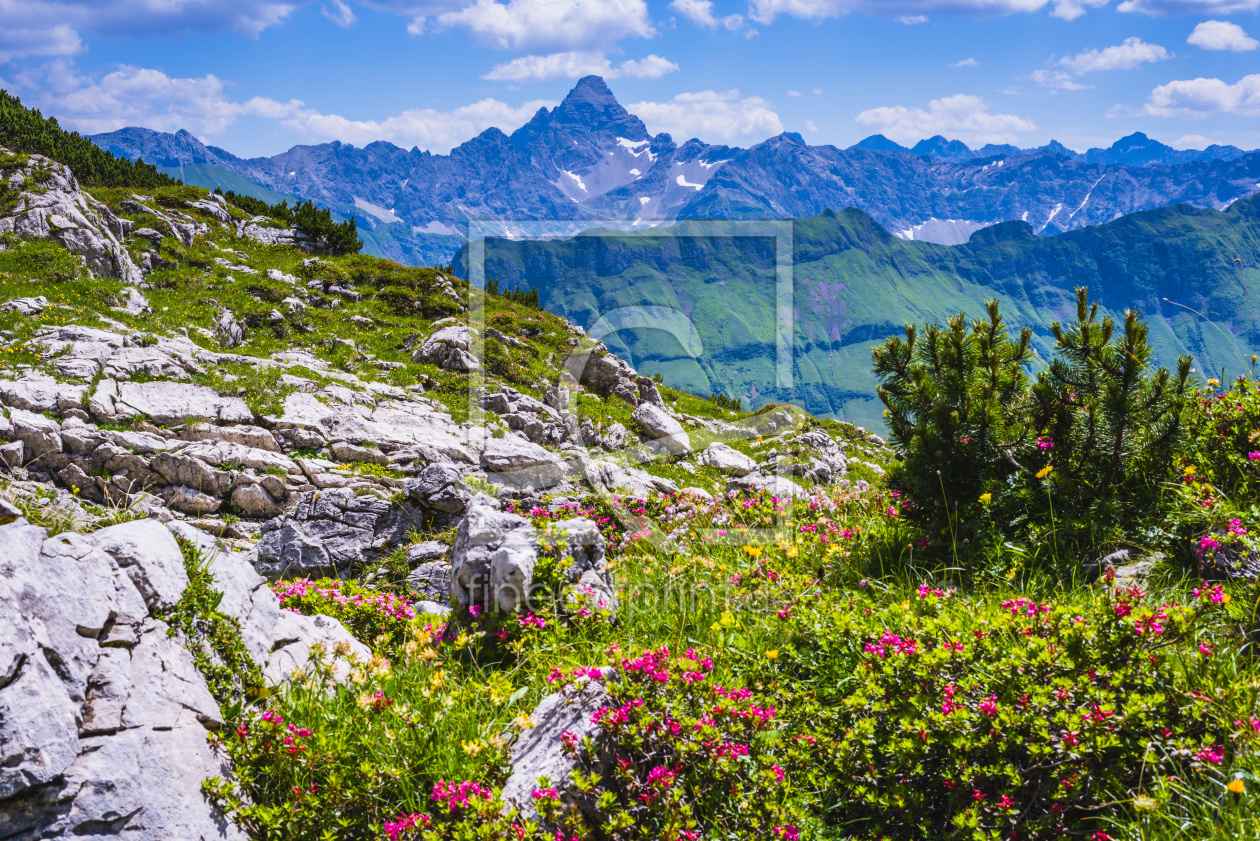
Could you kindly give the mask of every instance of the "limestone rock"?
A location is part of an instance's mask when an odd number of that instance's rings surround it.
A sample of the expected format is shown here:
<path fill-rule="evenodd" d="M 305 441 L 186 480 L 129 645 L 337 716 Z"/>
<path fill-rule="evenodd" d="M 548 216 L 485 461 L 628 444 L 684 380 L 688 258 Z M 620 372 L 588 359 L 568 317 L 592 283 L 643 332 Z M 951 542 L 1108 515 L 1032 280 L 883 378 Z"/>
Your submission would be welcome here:
<path fill-rule="evenodd" d="M 671 455 L 684 455 L 691 452 L 691 446 L 687 434 L 679 422 L 673 418 L 661 407 L 653 403 L 645 403 L 639 405 L 632 416 L 649 438 L 659 442 Z"/>
<path fill-rule="evenodd" d="M 516 488 L 546 489 L 560 484 L 564 477 L 563 461 L 555 454 L 534 443 L 512 435 L 506 435 L 501 438 L 488 438 L 480 455 L 480 465 L 488 473 L 493 481 Z"/>
<path fill-rule="evenodd" d="M 25 165 L 9 176 L 9 183 L 21 187 L 27 174 L 37 182 L 39 191 L 21 191 L 9 216 L 0 216 L 0 233 L 13 233 L 20 237 L 55 239 L 73 254 L 82 258 L 88 268 L 99 275 L 115 277 L 127 283 L 139 283 L 143 276 L 119 240 L 124 227 L 106 205 L 80 190 L 70 168 L 39 155 L 31 155 Z"/>
<path fill-rule="evenodd" d="M 449 370 L 466 371 L 474 371 L 479 369 L 479 362 L 470 352 L 471 342 L 469 328 L 461 325 L 452 325 L 438 330 L 424 340 L 413 354 L 413 361 L 430 363 Z"/>
<path fill-rule="evenodd" d="M 174 606 L 189 583 L 182 552 L 170 532 L 160 522 L 146 519 L 133 521 L 105 528 L 93 533 L 90 537 L 92 543 L 114 558 L 119 567 L 128 575 L 151 609 L 168 610 Z"/>
<path fill-rule="evenodd" d="M 727 475 L 737 477 L 746 476 L 756 470 L 756 462 L 751 458 L 725 444 L 718 442 L 713 442 L 698 455 L 697 460 L 701 465 L 709 467 Z"/>
<path fill-rule="evenodd" d="M 164 489 L 159 495 L 169 509 L 197 516 L 216 513 L 222 505 L 222 499 L 206 494 L 185 486 L 175 486 Z"/>
<path fill-rule="evenodd" d="M 418 598 L 442 604 L 449 602 L 452 576 L 452 569 L 450 564 L 444 561 L 428 561 L 420 564 L 408 574 L 406 582 Z"/>
<path fill-rule="evenodd" d="M 48 412 L 60 413 L 68 409 L 81 407 L 87 386 L 59 383 L 51 377 L 34 374 L 16 381 L 0 380 L 0 400 L 7 406 L 37 413 Z"/>
<path fill-rule="evenodd" d="M 275 518 L 285 511 L 285 496 L 275 497 L 261 484 L 246 483 L 237 485 L 233 490 L 231 497 L 231 504 L 240 510 L 243 515 L 251 519 Z"/>
<path fill-rule="evenodd" d="M 24 449 L 25 465 L 35 464 L 49 456 L 61 453 L 63 444 L 60 434 L 60 426 L 56 421 L 42 415 L 15 408 L 10 410 L 9 420 L 12 425 L 12 435 L 15 440 L 22 442 Z"/>
<path fill-rule="evenodd" d="M 327 575 L 346 577 L 355 569 L 369 564 L 403 543 L 409 530 L 423 526 L 423 514 L 412 502 L 406 502 L 398 506 L 372 495 L 357 497 L 350 488 L 303 492 L 300 496 L 294 511 L 263 524 L 261 539 L 257 546 L 257 567 L 259 572 L 271 579 Z"/>
<path fill-rule="evenodd" d="M 496 502 L 482 493 L 472 498 L 465 515 L 458 528 L 452 549 L 450 594 L 460 608 L 500 609 L 509 611 L 528 597 L 528 589 L 537 555 L 535 529 L 525 518 L 499 510 Z"/>
<path fill-rule="evenodd" d="M 7 312 L 15 312 L 24 316 L 40 315 L 50 304 L 44 296 L 11 299 L 0 306 L 0 311 Z"/>
<path fill-rule="evenodd" d="M 404 482 L 403 489 L 404 494 L 418 505 L 439 515 L 437 519 L 444 523 L 448 519 L 440 515 L 455 515 L 463 513 L 472 495 L 463 482 L 460 473 L 449 465 L 432 464 L 425 467 L 418 477 L 408 479 Z"/>
<path fill-rule="evenodd" d="M 504 804 L 516 806 L 525 820 L 538 820 L 539 816 L 531 794 L 540 777 L 545 777 L 550 787 L 557 790 L 562 804 L 590 810 L 573 783 L 572 773 L 579 768 L 579 759 L 564 752 L 563 741 L 566 733 L 576 737 L 579 744 L 588 737 L 599 740 L 603 731 L 593 720 L 599 709 L 613 705 L 612 698 L 601 681 L 584 680 L 568 685 L 561 691 L 545 697 L 529 716 L 530 726 L 519 733 L 510 748 L 512 771 L 502 790 Z"/>
<path fill-rule="evenodd" d="M 215 334 L 222 345 L 229 348 L 238 347 L 244 340 L 245 330 L 236 320 L 232 311 L 224 309 L 215 324 Z"/>

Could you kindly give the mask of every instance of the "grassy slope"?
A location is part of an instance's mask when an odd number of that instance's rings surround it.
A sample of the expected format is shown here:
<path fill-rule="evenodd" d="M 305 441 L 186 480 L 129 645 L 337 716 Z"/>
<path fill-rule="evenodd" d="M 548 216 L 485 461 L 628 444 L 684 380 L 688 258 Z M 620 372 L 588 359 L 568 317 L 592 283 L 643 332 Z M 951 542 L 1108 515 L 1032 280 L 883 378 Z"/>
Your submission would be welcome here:
<path fill-rule="evenodd" d="M 1161 363 L 1170 364 L 1182 353 L 1192 353 L 1200 370 L 1240 372 L 1255 346 L 1247 314 L 1260 300 L 1260 199 L 1238 202 L 1225 212 L 1176 207 L 1135 214 L 1105 225 L 1048 238 L 1035 238 L 1022 223 L 1007 223 L 979 234 L 967 245 L 952 247 L 897 240 L 860 210 L 796 220 L 794 311 L 796 334 L 795 389 L 774 389 L 772 252 L 768 240 L 685 237 L 685 225 L 648 236 L 586 236 L 563 242 L 493 242 L 486 271 L 508 285 L 538 285 L 545 307 L 589 327 L 595 317 L 618 307 L 647 304 L 674 307 L 691 316 L 705 344 L 703 358 L 689 359 L 675 340 L 657 330 L 623 333 L 620 349 L 643 371 L 664 373 L 668 382 L 702 392 L 710 388 L 744 396 L 756 404 L 769 400 L 794 400 L 817 414 L 833 413 L 865 426 L 878 426 L 880 413 L 870 369 L 870 348 L 907 324 L 935 320 L 950 312 L 981 313 L 984 299 L 998 296 L 1011 324 L 1034 326 L 1041 355 L 1049 350 L 1048 322 L 1066 315 L 1076 286 L 1085 284 L 1112 314 L 1136 305 L 1151 322 L 1153 343 Z M 1210 321 L 1164 298 L 1203 313 Z"/>

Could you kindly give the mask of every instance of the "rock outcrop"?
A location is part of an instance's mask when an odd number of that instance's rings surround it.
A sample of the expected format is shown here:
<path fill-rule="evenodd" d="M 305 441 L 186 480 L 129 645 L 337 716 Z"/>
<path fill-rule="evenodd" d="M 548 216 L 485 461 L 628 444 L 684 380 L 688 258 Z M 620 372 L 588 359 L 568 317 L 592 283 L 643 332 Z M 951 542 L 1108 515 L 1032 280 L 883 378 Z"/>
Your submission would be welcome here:
<path fill-rule="evenodd" d="M 142 279 L 140 270 L 120 243 L 130 230 L 131 223 L 120 220 L 103 204 L 81 190 L 69 167 L 55 162 L 41 155 L 31 155 L 24 164 L 14 168 L 0 169 L 0 179 L 6 182 L 9 190 L 17 191 L 16 202 L 11 209 L 0 215 L 0 233 L 12 233 L 22 237 L 54 238 L 69 251 L 82 259 L 87 268 L 99 275 L 117 278 L 129 284 L 139 283 Z M 33 182 L 37 189 L 26 189 L 28 182 Z M 7 150 L 0 148 L 0 156 L 9 154 Z"/>
<path fill-rule="evenodd" d="M 7 504 L 0 508 L 0 646 L 0 837 L 22 841 L 55 837 L 122 837 L 146 841 L 244 841 L 246 836 L 217 813 L 201 792 L 201 781 L 230 771 L 206 741 L 207 732 L 223 726 L 223 716 L 181 635 L 173 635 L 161 616 L 178 603 L 188 582 L 183 553 L 170 531 L 155 520 L 133 521 L 84 535 L 68 532 L 54 536 L 26 522 Z M 282 614 L 277 598 L 244 559 L 186 525 L 180 535 L 199 542 L 212 559 L 211 571 L 223 593 L 219 610 L 239 620 L 248 652 L 273 684 L 306 665 L 313 642 L 322 642 L 330 652 L 338 643 L 364 658 L 369 652 L 333 619 Z"/>

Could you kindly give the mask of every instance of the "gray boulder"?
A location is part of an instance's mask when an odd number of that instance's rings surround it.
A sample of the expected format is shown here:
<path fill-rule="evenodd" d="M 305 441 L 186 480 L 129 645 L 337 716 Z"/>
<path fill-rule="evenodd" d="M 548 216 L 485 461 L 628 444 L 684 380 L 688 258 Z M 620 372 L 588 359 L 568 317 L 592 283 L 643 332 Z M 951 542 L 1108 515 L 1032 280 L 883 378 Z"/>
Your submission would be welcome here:
<path fill-rule="evenodd" d="M 120 558 L 127 561 L 131 571 L 161 570 L 160 557 L 174 540 L 117 532 L 92 540 L 71 533 L 48 539 L 44 531 L 19 520 L 0 527 L 0 830 L 7 839 L 63 837 L 124 837 L 145 841 L 175 838 L 243 841 L 245 835 L 225 821 L 200 793 L 202 780 L 228 770 L 207 744 L 206 732 L 221 725 L 221 715 L 183 644 L 168 636 L 166 626 L 149 618 L 147 607 L 131 576 L 120 568 Z"/>
<path fill-rule="evenodd" d="M 494 482 L 518 489 L 546 489 L 560 484 L 564 478 L 564 465 L 560 457 L 536 444 L 513 435 L 506 435 L 500 438 L 488 438 L 480 455 L 480 464 Z"/>
<path fill-rule="evenodd" d="M 709 467 L 730 476 L 739 477 L 746 476 L 756 470 L 756 462 L 751 458 L 725 444 L 718 442 L 713 442 L 696 457 L 699 464 Z"/>
<path fill-rule="evenodd" d="M 197 516 L 216 513 L 222 505 L 222 499 L 206 494 L 185 486 L 175 486 L 164 489 L 158 494 L 169 509 Z"/>
<path fill-rule="evenodd" d="M 565 751 L 563 741 L 569 733 L 581 743 L 588 737 L 596 740 L 598 746 L 603 730 L 593 721 L 600 708 L 613 706 L 613 700 L 601 681 L 581 679 L 544 698 L 529 716 L 529 725 L 518 734 L 510 746 L 512 771 L 502 790 L 503 803 L 517 807 L 523 819 L 537 821 L 539 817 L 531 792 L 539 785 L 538 778 L 546 778 L 549 787 L 556 789 L 562 806 L 574 806 L 595 817 L 595 810 L 573 783 L 572 774 L 581 767 L 578 757 Z M 601 749 L 596 758 L 596 771 L 604 772 L 609 764 Z M 613 676 L 611 668 L 603 669 L 605 680 Z"/>
<path fill-rule="evenodd" d="M 24 316 L 40 315 L 49 305 L 48 300 L 43 296 L 13 299 L 6 302 L 0 306 L 0 312 L 15 312 Z"/>
<path fill-rule="evenodd" d="M 404 494 L 419 506 L 434 513 L 441 526 L 445 526 L 451 515 L 459 515 L 465 510 L 471 497 L 471 493 L 463 482 L 460 472 L 450 465 L 440 464 L 430 464 L 423 469 L 418 477 L 408 479 L 404 482 L 403 489 Z"/>
<path fill-rule="evenodd" d="M 232 312 L 225 309 L 220 315 L 215 324 L 215 335 L 223 346 L 231 348 L 238 347 L 244 340 L 245 333 L 244 329 L 236 320 Z"/>
<path fill-rule="evenodd" d="M 485 610 L 503 610 L 509 612 L 528 598 L 528 592 L 537 555 L 536 535 L 533 526 L 524 518 L 499 510 L 496 502 L 484 494 L 477 494 L 472 499 L 457 531 L 451 554 L 451 576 L 450 595 L 461 609 L 475 607 Z"/>
<path fill-rule="evenodd" d="M 445 369 L 465 372 L 478 370 L 480 366 L 478 361 L 470 352 L 471 341 L 469 327 L 460 325 L 452 325 L 438 330 L 424 340 L 413 354 L 413 361 L 429 363 Z"/>
<path fill-rule="evenodd" d="M 452 576 L 452 566 L 444 560 L 433 561 L 422 562 L 411 571 L 406 580 L 407 585 L 419 598 L 441 604 L 447 603 L 450 597 Z"/>
<path fill-rule="evenodd" d="M 347 577 L 356 569 L 371 563 L 405 542 L 410 529 L 423 527 L 423 512 L 410 500 L 399 506 L 373 495 L 355 496 L 353 490 L 341 488 L 301 493 L 294 511 L 263 524 L 261 538 L 257 546 L 257 570 L 270 579 L 329 576 Z"/>
<path fill-rule="evenodd" d="M 691 452 L 691 446 L 687 434 L 679 422 L 671 417 L 661 406 L 646 402 L 639 405 L 632 416 L 649 438 L 659 443 L 670 455 L 684 455 Z"/>

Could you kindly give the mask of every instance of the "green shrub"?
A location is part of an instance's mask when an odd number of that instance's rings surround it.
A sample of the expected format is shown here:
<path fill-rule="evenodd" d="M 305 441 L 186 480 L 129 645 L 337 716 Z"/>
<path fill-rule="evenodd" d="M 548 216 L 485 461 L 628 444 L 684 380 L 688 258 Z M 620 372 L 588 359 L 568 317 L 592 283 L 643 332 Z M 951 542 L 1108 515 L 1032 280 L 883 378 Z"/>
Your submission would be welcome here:
<path fill-rule="evenodd" d="M 533 793 L 541 813 L 562 827 L 566 837 L 683 841 L 696 838 L 740 838 L 799 839 L 801 822 L 787 790 L 789 769 L 800 767 L 813 748 L 809 738 L 793 733 L 791 723 L 785 724 L 776 693 L 717 683 L 712 676 L 714 661 L 691 648 L 675 655 L 666 646 L 621 661 L 609 686 L 611 701 L 593 716 L 607 745 L 574 737 L 564 740 L 565 751 L 582 759 L 588 773 L 575 776 L 582 802 L 563 807 L 544 780 Z M 559 684 L 575 678 L 601 680 L 597 669 L 575 669 L 567 676 L 558 670 L 551 675 Z M 607 780 L 594 770 L 600 765 L 612 770 Z M 583 815 L 593 813 L 600 817 L 595 822 Z"/>
<path fill-rule="evenodd" d="M 988 319 L 966 324 L 962 314 L 950 318 L 946 328 L 928 324 L 921 341 L 914 326 L 907 326 L 905 339 L 892 338 L 872 352 L 893 442 L 902 449 L 903 460 L 891 471 L 890 483 L 906 494 L 904 512 L 942 544 L 951 560 L 969 560 L 1010 540 L 1040 542 L 1058 560 L 1084 558 L 1112 545 L 1141 526 L 1158 519 L 1160 490 L 1170 475 L 1171 460 L 1184 432 L 1182 414 L 1188 391 L 1189 357 L 1182 358 L 1178 375 L 1151 368 L 1148 329 L 1135 312 L 1127 311 L 1121 333 L 1110 317 L 1098 318 L 1098 306 L 1079 288 L 1076 321 L 1065 328 L 1055 321 L 1056 357 L 1033 381 L 1025 370 L 1031 359 L 1031 331 L 1024 327 L 1017 342 L 1011 340 L 995 301 L 988 302 Z"/>
<path fill-rule="evenodd" d="M 214 578 L 208 567 L 212 558 L 206 556 L 191 543 L 182 539 L 178 541 L 184 557 L 184 564 L 190 582 L 174 608 L 157 616 L 169 625 L 171 635 L 179 634 L 193 655 L 195 664 L 206 680 L 211 693 L 220 704 L 238 708 L 242 699 L 257 698 L 265 688 L 261 670 L 253 661 L 241 635 L 239 621 L 217 611 L 223 593 L 214 588 Z"/>
<path fill-rule="evenodd" d="M 1133 815 L 1131 805 L 1166 779 L 1181 779 L 1198 789 L 1212 788 L 1221 773 L 1253 752 L 1260 737 L 1253 688 L 1235 676 L 1239 666 L 1226 623 L 1230 593 L 1205 586 L 1182 599 L 1155 600 L 1136 587 L 1120 589 L 1105 581 L 1085 598 L 1040 601 L 1034 597 L 963 597 L 924 585 L 905 601 L 858 599 L 799 614 L 793 645 L 829 722 L 818 747 L 830 819 L 857 837 L 900 839 L 1085 837 L 1103 828 L 1097 816 Z"/>

